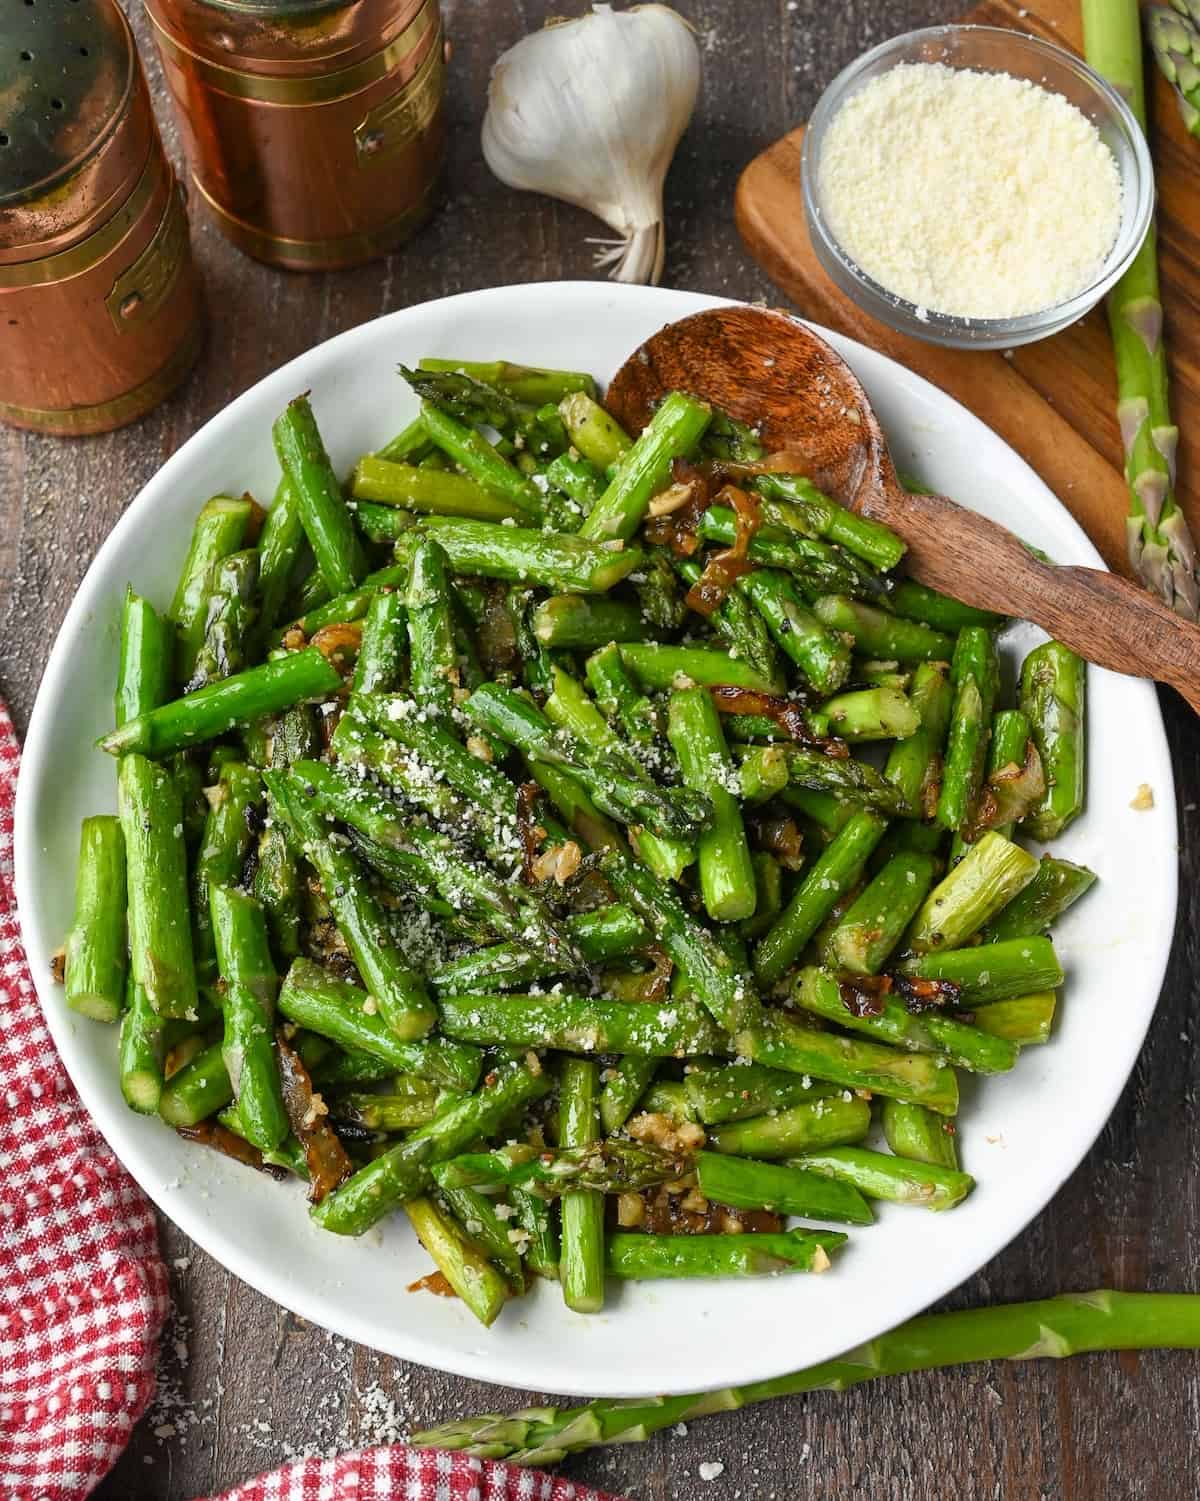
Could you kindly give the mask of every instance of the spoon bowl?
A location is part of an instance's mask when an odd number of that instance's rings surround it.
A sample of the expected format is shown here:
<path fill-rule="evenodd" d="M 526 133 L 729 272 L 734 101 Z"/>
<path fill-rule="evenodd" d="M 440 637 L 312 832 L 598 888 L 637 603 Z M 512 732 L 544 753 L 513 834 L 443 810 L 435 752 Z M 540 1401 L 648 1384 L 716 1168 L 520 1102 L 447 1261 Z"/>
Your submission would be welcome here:
<path fill-rule="evenodd" d="M 1031 621 L 1091 662 L 1114 671 L 1168 683 L 1200 714 L 1200 631 L 1143 588 L 1123 578 L 1097 569 L 1055 566 L 1038 558 L 1012 532 L 943 496 L 908 493 L 900 483 L 881 428 L 861 385 L 840 356 L 805 324 L 787 313 L 750 306 L 727 306 L 703 311 L 662 328 L 629 357 L 610 384 L 607 401 L 615 416 L 635 433 L 645 426 L 657 402 L 671 390 L 684 390 L 756 429 L 769 452 L 793 455 L 796 469 L 844 505 L 889 527 L 907 544 L 906 569 L 916 580 L 973 606 Z"/>

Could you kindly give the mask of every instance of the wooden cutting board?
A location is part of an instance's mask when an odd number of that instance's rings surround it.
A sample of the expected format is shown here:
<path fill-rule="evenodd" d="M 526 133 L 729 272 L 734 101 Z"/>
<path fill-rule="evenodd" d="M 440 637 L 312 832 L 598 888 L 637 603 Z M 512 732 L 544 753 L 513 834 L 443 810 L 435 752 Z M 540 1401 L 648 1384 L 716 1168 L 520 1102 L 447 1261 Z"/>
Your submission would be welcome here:
<path fill-rule="evenodd" d="M 804 314 L 893 357 L 960 400 L 1021 453 L 1081 523 L 1112 568 L 1129 572 L 1124 541 L 1127 503 L 1115 409 L 1115 372 L 1103 310 L 1098 310 L 1056 337 L 1003 354 L 942 349 L 896 333 L 864 313 L 831 283 L 817 261 L 806 229 L 800 194 L 801 125 L 753 160 L 741 177 L 736 196 L 736 222 L 749 251 Z M 1195 535 L 1200 536 L 1200 141 L 1185 132 L 1172 93 L 1147 54 L 1146 64 L 1159 199 L 1159 251 L 1174 413 L 1181 430 L 1178 493 Z M 1078 0 L 1034 0 L 1036 11 L 1013 0 L 986 0 L 964 17 L 965 21 L 1018 28 L 1082 51 Z"/>

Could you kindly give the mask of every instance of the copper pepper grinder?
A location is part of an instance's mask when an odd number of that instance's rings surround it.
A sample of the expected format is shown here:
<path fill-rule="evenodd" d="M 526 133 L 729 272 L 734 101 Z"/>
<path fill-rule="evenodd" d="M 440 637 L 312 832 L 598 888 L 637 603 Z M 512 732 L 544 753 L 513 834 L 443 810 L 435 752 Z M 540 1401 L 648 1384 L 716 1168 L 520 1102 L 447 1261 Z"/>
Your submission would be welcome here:
<path fill-rule="evenodd" d="M 58 435 L 96 433 L 133 421 L 161 401 L 186 375 L 200 347 L 200 305 L 180 187 L 163 151 L 130 28 L 114 0 L 0 0 L 0 421 Z"/>
<path fill-rule="evenodd" d="M 438 0 L 145 0 L 176 107 L 196 187 L 232 243 L 267 263 L 300 270 L 337 268 L 362 262 L 398 247 L 428 217 L 434 207 L 445 144 L 443 38 Z"/>

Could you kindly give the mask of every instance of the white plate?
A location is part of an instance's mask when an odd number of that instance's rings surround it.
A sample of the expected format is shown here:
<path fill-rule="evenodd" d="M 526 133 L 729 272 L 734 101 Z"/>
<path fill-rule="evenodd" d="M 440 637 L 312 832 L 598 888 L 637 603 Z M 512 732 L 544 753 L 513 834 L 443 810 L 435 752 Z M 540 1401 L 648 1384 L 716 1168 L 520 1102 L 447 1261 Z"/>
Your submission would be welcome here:
<path fill-rule="evenodd" d="M 128 581 L 165 608 L 198 506 L 216 491 L 271 496 L 277 476 L 270 425 L 289 398 L 308 387 L 336 467 L 383 442 L 404 424 L 415 405 L 393 370 L 424 355 L 493 358 L 588 369 L 607 379 L 632 348 L 662 325 L 719 300 L 663 290 L 571 283 L 528 285 L 467 294 L 397 312 L 334 338 L 260 382 L 211 421 L 166 463 L 113 530 L 83 582 L 51 655 L 27 739 L 16 812 L 17 895 L 35 981 L 57 1045 L 78 1090 L 119 1157 L 168 1216 L 235 1274 L 297 1313 L 354 1340 L 400 1357 L 481 1379 L 553 1393 L 649 1395 L 763 1379 L 835 1355 L 926 1307 L 983 1265 L 1040 1210 L 1093 1143 L 1128 1078 L 1157 999 L 1171 939 L 1176 896 L 1176 833 L 1171 769 L 1154 691 L 1148 684 L 1093 670 L 1090 681 L 1089 810 L 1057 848 L 1100 869 L 1103 881 L 1055 932 L 1069 976 L 1054 1041 L 1028 1050 L 1013 1074 L 977 1083 L 965 1076 L 960 1148 L 979 1186 L 962 1207 L 945 1216 L 885 1205 L 877 1226 L 857 1233 L 828 1275 L 614 1287 L 604 1314 L 586 1318 L 566 1312 L 556 1289 L 544 1284 L 485 1332 L 458 1303 L 404 1290 L 429 1265 L 402 1216 L 359 1241 L 342 1240 L 310 1225 L 298 1187 L 271 1183 L 126 1110 L 118 1089 L 114 1032 L 69 1014 L 47 966 L 70 921 L 79 820 L 114 807 L 113 764 L 90 743 L 111 724 L 119 600 Z M 961 406 L 905 369 L 849 340 L 828 335 L 865 382 L 901 466 L 1009 526 L 1063 562 L 1100 562 L 1084 534 L 1023 461 Z M 1036 637 L 1022 626 L 1005 645 L 1010 666 Z M 1154 811 L 1134 812 L 1128 805 L 1142 782 L 1155 790 Z"/>

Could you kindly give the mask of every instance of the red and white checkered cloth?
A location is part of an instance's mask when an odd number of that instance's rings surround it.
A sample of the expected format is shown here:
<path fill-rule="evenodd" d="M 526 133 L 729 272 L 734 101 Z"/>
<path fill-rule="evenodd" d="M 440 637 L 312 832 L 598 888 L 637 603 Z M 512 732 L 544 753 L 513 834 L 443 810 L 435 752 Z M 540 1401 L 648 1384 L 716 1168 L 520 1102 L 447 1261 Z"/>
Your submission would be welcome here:
<path fill-rule="evenodd" d="M 73 1090 L 43 1020 L 19 933 L 12 873 L 13 808 L 20 751 L 6 710 L 0 702 L 0 1324 L 0 1501 L 80 1501 L 111 1469 L 153 1394 L 159 1336 L 170 1301 L 152 1207 L 109 1149 Z M 450 1454 L 393 1447 L 295 1464 L 236 1488 L 218 1501 L 612 1501 L 591 1489 L 536 1472 Z"/>

